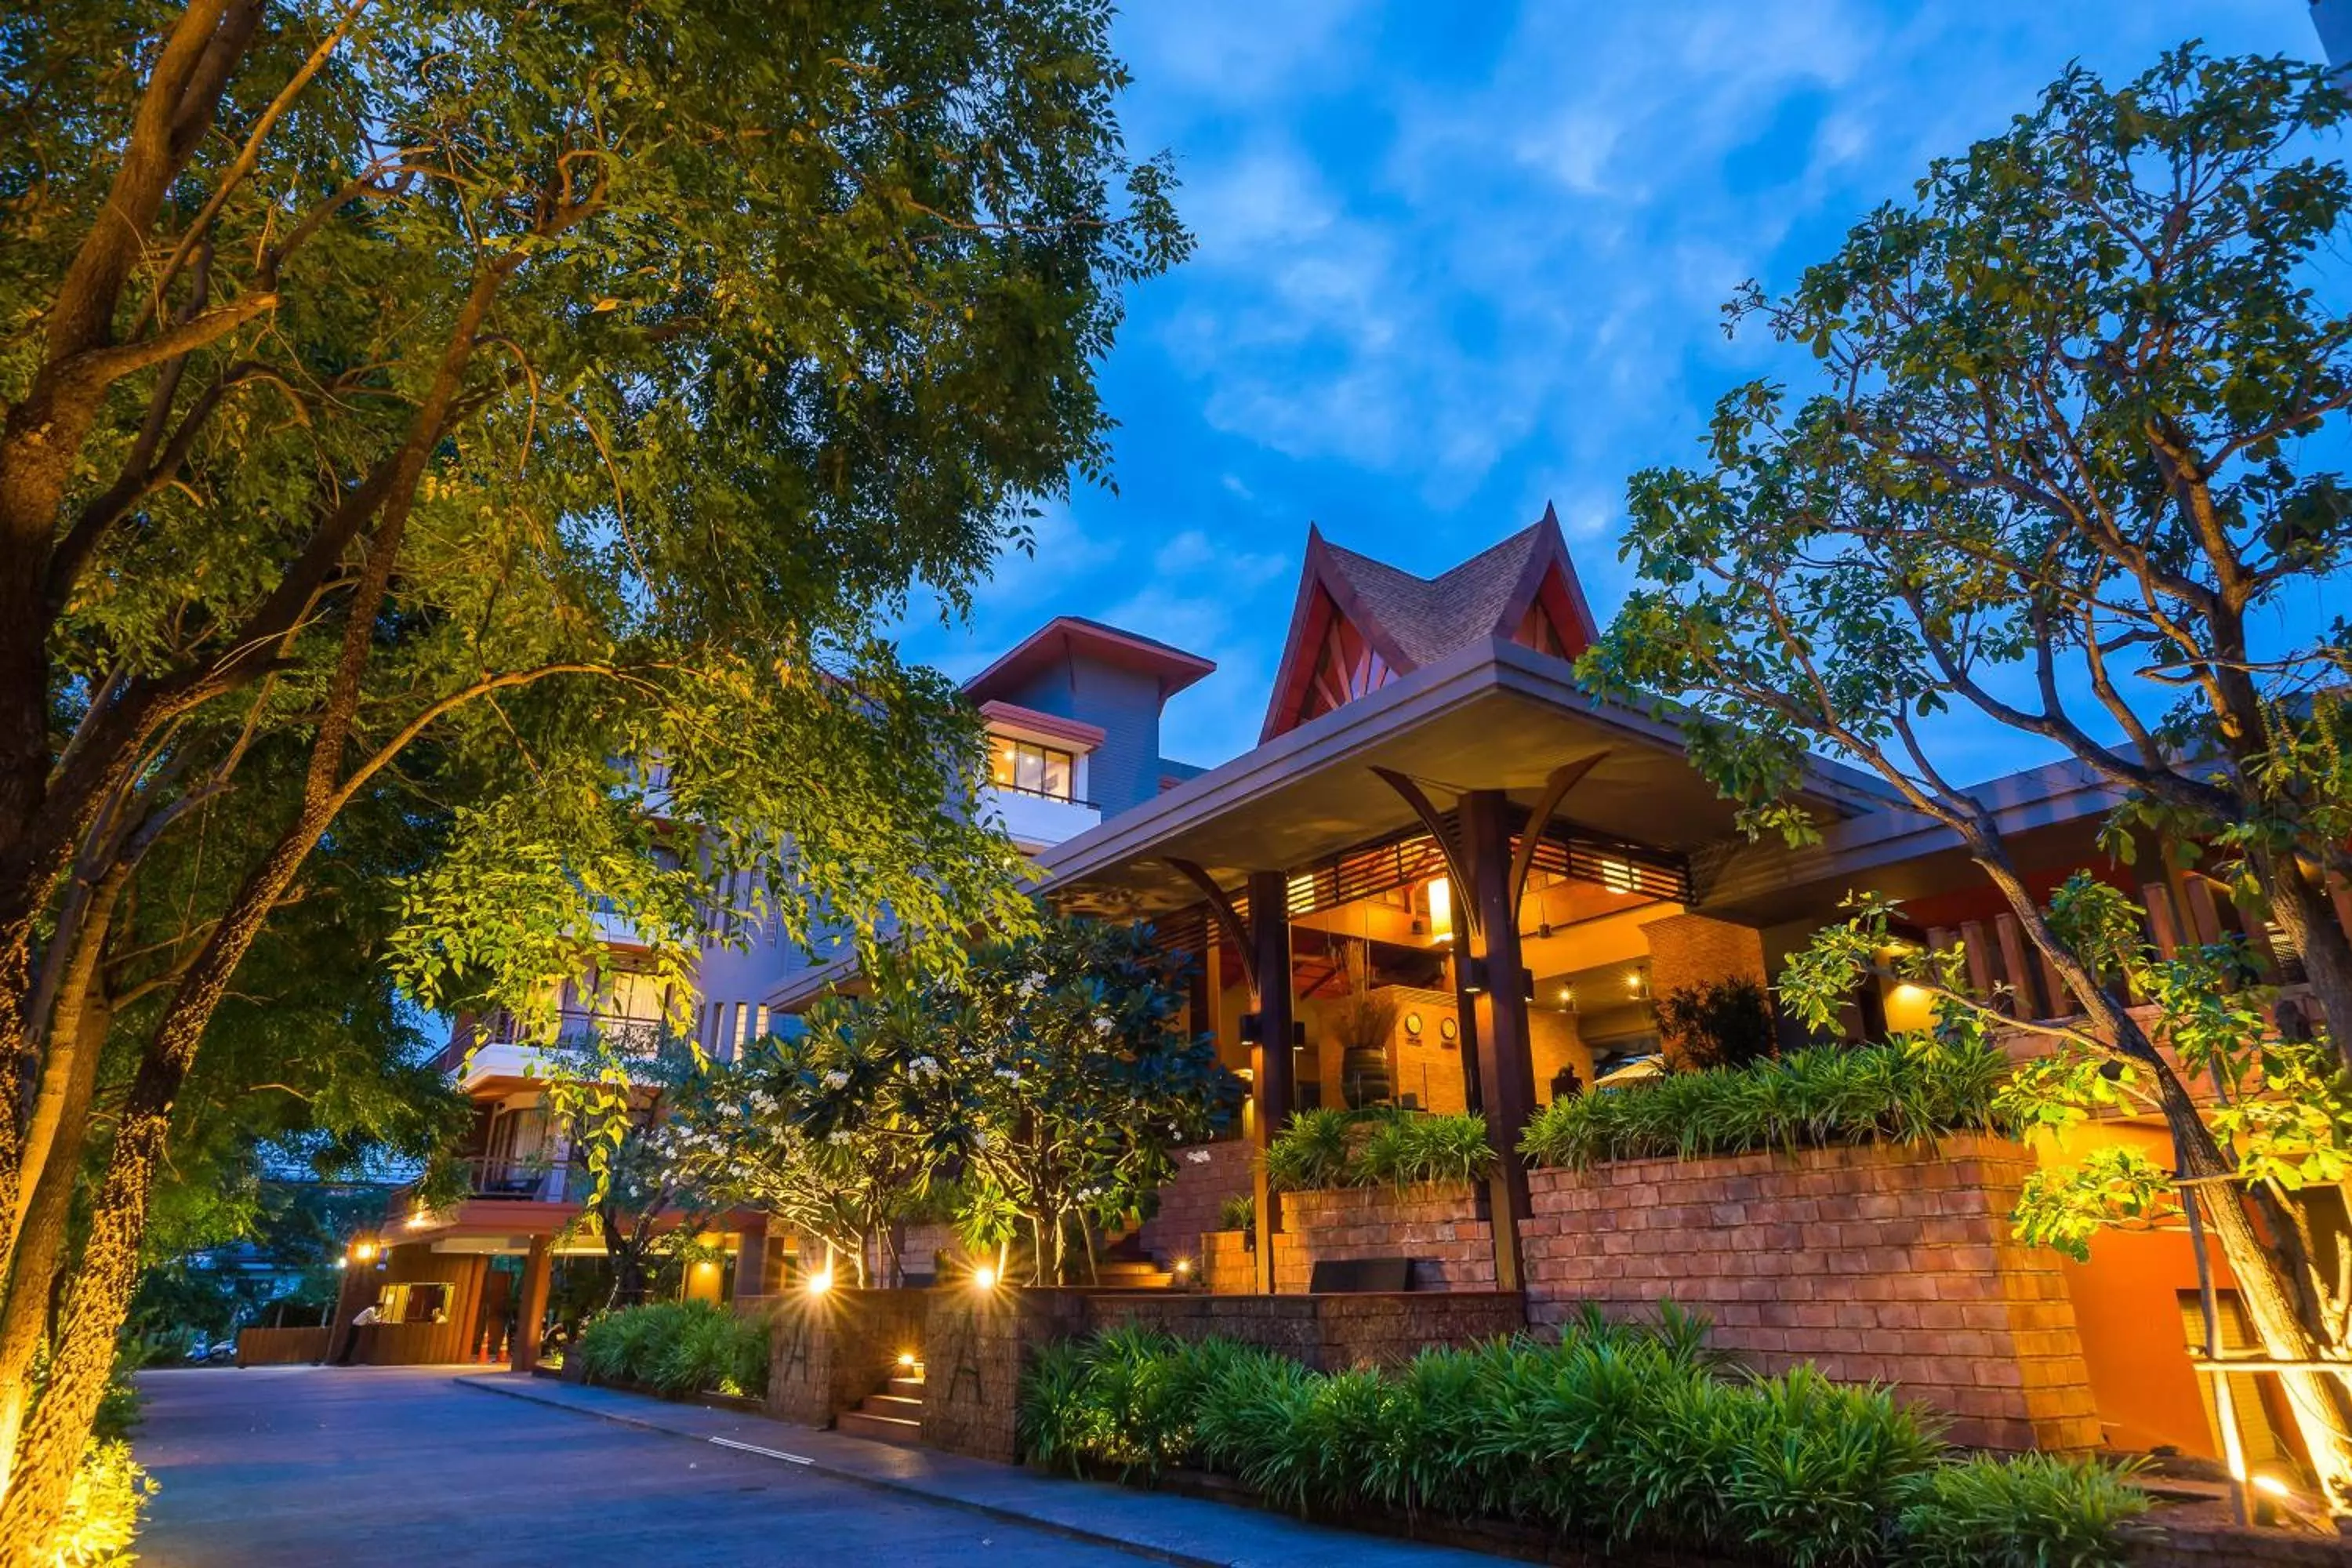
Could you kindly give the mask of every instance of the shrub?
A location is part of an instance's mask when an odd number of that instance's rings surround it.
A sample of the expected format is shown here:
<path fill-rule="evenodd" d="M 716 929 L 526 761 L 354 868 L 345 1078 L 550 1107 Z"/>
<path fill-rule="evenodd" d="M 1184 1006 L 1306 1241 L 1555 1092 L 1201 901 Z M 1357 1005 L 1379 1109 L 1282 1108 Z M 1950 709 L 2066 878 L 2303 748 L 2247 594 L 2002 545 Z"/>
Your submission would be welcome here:
<path fill-rule="evenodd" d="M 1307 1190 L 1380 1184 L 1402 1187 L 1428 1183 L 1459 1184 L 1483 1180 L 1495 1161 L 1483 1117 L 1475 1114 L 1434 1115 L 1383 1110 L 1357 1112 L 1318 1108 L 1300 1113 L 1269 1142 L 1265 1157 L 1270 1183 L 1280 1190 Z"/>
<path fill-rule="evenodd" d="M 98 1568 L 129 1562 L 139 1518 L 158 1487 L 133 1459 L 129 1444 L 117 1438 L 94 1438 L 85 1449 L 73 1479 L 65 1510 L 51 1536 L 33 1557 L 40 1568 Z"/>
<path fill-rule="evenodd" d="M 1656 1011 L 1661 1034 L 1675 1049 L 1679 1064 L 1695 1067 L 1740 1066 L 1774 1054 L 1777 1046 L 1774 1016 L 1763 985 L 1751 978 L 1736 978 L 1674 990 L 1659 999 Z"/>
<path fill-rule="evenodd" d="M 1685 1159 L 1755 1151 L 1883 1141 L 1910 1143 L 1963 1131 L 2010 1131 L 1994 1100 L 2007 1070 L 2007 1059 L 1990 1044 L 1916 1037 L 1880 1045 L 1812 1047 L 1739 1067 L 1670 1075 L 1645 1086 L 1556 1100 L 1529 1121 L 1522 1139 L 1522 1152 L 1540 1163 L 1575 1169 L 1616 1160 L 1672 1156 Z"/>
<path fill-rule="evenodd" d="M 1904 1561 L 1919 1568 L 2110 1568 L 2126 1561 L 2125 1546 L 2142 1531 L 2135 1522 L 2149 1507 L 2147 1496 L 2129 1482 L 2136 1466 L 2031 1454 L 2004 1461 L 1979 1457 L 1939 1467 L 1919 1479 L 1897 1522 Z"/>
<path fill-rule="evenodd" d="M 1300 1110 L 1270 1140 L 1263 1156 L 1270 1184 L 1281 1190 L 1308 1190 L 1343 1185 L 1350 1164 L 1354 1114 L 1331 1107 Z"/>
<path fill-rule="evenodd" d="M 1255 1208 L 1254 1194 L 1239 1194 L 1227 1196 L 1219 1207 L 1219 1225 L 1221 1229 L 1254 1232 L 1255 1227 Z"/>
<path fill-rule="evenodd" d="M 765 1391 L 768 1358 L 767 1329 L 740 1320 L 728 1309 L 708 1303 L 671 1302 L 622 1309 L 593 1319 L 583 1330 L 573 1350 L 589 1382 L 637 1384 L 672 1395 L 708 1392 L 754 1396 Z"/>
<path fill-rule="evenodd" d="M 1587 1308 L 1549 1344 L 1525 1337 L 1461 1349 L 1427 1349 L 1404 1368 L 1318 1374 L 1286 1358 L 1225 1341 L 1186 1342 L 1130 1327 L 1049 1349 L 1023 1383 L 1020 1432 L 1033 1463 L 1076 1470 L 1095 1467 L 1148 1475 L 1186 1462 L 1235 1477 L 1271 1504 L 1335 1515 L 1370 1505 L 1454 1518 L 1512 1518 L 1589 1542 L 1717 1554 L 1807 1568 L 1883 1563 L 2102 1567 L 2121 1562 L 2130 1521 L 2147 1504 L 2121 1469 L 2039 1458 L 1954 1461 L 1935 1421 L 1879 1388 L 1835 1384 L 1809 1366 L 1769 1379 L 1729 1370 L 1706 1348 L 1705 1321 L 1666 1307 L 1654 1323 L 1612 1322 Z"/>

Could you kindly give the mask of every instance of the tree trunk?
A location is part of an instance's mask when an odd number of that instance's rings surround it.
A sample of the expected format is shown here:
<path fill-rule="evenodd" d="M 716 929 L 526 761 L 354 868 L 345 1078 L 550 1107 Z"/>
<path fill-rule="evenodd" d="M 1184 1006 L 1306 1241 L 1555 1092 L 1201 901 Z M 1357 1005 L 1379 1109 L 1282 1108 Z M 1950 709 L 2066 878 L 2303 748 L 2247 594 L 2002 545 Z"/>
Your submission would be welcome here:
<path fill-rule="evenodd" d="M 0 1306 L 0 1488 L 10 1474 L 29 1403 L 32 1369 L 47 1333 L 81 1162 L 82 1148 L 104 1040 L 111 1021 L 111 1006 L 102 989 L 87 977 L 59 1005 L 74 1011 L 71 1019 L 58 1033 L 77 1037 L 71 1047 L 75 1067 L 55 1132 L 53 1152 L 34 1186 L 15 1247 L 5 1306 Z M 87 939 L 94 943 L 103 941 L 103 916 Z"/>
<path fill-rule="evenodd" d="M 2235 1163 L 2214 1138 L 2185 1086 L 2126 1007 L 2057 936 L 2015 872 L 1997 837 L 1980 824 L 1969 851 L 2010 904 L 2022 929 L 2082 1003 L 2095 1030 L 2155 1081 L 2174 1146 L 2177 1172 L 2186 1179 L 2232 1273 L 2254 1331 L 2271 1359 L 2295 1362 L 2343 1358 L 2347 1348 L 2330 1328 L 2309 1288 L 2310 1265 L 2295 1235 L 2285 1229 L 2267 1242 L 2255 1228 L 2239 1184 L 2210 1179 L 2231 1175 Z M 2352 1512 L 2352 1365 L 2343 1373 L 2291 1373 L 2280 1374 L 2284 1389 L 2333 1515 Z"/>
<path fill-rule="evenodd" d="M 2263 853 L 2253 857 L 2256 872 L 2270 902 L 2272 914 L 2302 959 L 2314 1000 L 2339 1060 L 2352 1068 L 2352 946 L 2323 883 L 2310 876 L 2296 855 Z"/>

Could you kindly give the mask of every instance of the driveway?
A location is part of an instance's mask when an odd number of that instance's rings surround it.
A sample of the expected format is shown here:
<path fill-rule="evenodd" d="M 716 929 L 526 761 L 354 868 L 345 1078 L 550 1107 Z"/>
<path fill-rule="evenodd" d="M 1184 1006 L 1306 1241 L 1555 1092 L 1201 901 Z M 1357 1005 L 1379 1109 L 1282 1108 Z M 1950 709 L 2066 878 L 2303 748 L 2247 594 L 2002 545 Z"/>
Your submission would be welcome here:
<path fill-rule="evenodd" d="M 147 1416 L 132 1438 L 138 1457 L 161 1484 L 137 1549 L 146 1568 L 505 1568 L 810 1563 L 970 1568 L 1132 1566 L 1139 1557 L 743 1454 L 457 1386 L 450 1369 L 304 1368 L 194 1369 L 142 1374 Z"/>

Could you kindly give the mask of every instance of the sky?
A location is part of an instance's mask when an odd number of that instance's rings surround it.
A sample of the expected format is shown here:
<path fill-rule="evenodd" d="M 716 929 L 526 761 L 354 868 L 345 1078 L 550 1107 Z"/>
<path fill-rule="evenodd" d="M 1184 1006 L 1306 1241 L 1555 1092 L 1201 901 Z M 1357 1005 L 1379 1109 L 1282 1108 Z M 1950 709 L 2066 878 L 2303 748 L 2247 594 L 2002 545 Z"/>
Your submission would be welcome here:
<path fill-rule="evenodd" d="M 2217 51 L 2320 55 L 2304 0 L 1560 0 L 1441 5 L 1407 0 L 1139 0 L 1122 11 L 1113 37 L 1136 79 L 1119 110 L 1132 152 L 1172 153 L 1196 254 L 1177 270 L 1139 287 L 1100 381 L 1116 431 L 1112 490 L 1083 488 L 1036 521 L 1034 555 L 1007 554 L 961 626 L 912 616 L 904 650 L 963 678 L 1057 614 L 1084 614 L 1213 658 L 1218 671 L 1169 704 L 1162 743 L 1169 756 L 1212 766 L 1255 745 L 1312 521 L 1337 543 L 1432 576 L 1556 507 L 1596 616 L 1606 623 L 1629 584 L 1616 554 L 1626 476 L 1646 465 L 1693 460 L 1713 399 L 1736 382 L 1789 365 L 1762 342 L 1726 342 L 1719 306 L 1745 279 L 1784 287 L 1876 204 L 1906 196 L 1930 160 L 1999 130 L 2072 60 L 2124 79 L 2190 35 Z M 2014 736 L 1958 735 L 1952 773 L 1979 778 L 2013 766 Z"/>

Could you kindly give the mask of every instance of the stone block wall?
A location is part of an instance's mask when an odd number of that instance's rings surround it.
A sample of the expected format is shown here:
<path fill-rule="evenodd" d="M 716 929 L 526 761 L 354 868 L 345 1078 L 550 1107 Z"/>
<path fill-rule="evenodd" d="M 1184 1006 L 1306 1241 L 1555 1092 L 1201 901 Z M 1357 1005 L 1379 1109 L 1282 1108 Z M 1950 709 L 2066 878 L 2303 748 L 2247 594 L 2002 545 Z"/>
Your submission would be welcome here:
<path fill-rule="evenodd" d="M 1251 1294 L 1256 1290 L 1255 1261 L 1248 1233 L 1240 1231 L 1209 1231 L 1201 1236 L 1200 1277 L 1203 1289 L 1214 1294 Z"/>
<path fill-rule="evenodd" d="M 1999 1448 L 2091 1449 L 2101 1434 L 2068 1290 L 2057 1255 L 2011 1242 L 2007 1219 L 2033 1161 L 2022 1146 L 1989 1137 L 1948 1138 L 1938 1150 L 1866 1146 L 1684 1162 L 1668 1159 L 1617 1163 L 1580 1173 L 1544 1170 L 1530 1174 L 1534 1213 L 1523 1234 L 1531 1318 L 1555 1323 L 1584 1300 L 1620 1314 L 1652 1310 L 1662 1298 L 1708 1314 L 1716 1324 L 1713 1343 L 1763 1371 L 1811 1361 L 1833 1380 L 1895 1384 L 1904 1394 L 1953 1415 L 1955 1441 Z"/>
<path fill-rule="evenodd" d="M 931 1291 L 923 1335 L 926 1381 L 922 1438 L 928 1447 L 1007 1463 L 1020 1459 L 1017 1426 L 1019 1383 L 1037 1351 L 1053 1342 L 1087 1331 L 1085 1294 L 1065 1289 L 1004 1289 L 987 1291 L 950 1288 Z"/>
<path fill-rule="evenodd" d="M 1090 1331 L 1132 1321 L 1188 1341 L 1219 1336 L 1277 1352 L 1321 1372 L 1335 1372 L 1365 1365 L 1400 1365 L 1428 1346 L 1462 1344 L 1522 1331 L 1528 1323 L 1525 1298 L 1516 1291 L 1464 1291 L 1241 1297 L 1188 1294 L 1095 1296 L 1088 1298 L 1086 1322 Z"/>
<path fill-rule="evenodd" d="M 766 1411 L 778 1418 L 816 1427 L 830 1427 L 835 1415 L 881 1389 L 898 1369 L 898 1357 L 906 1350 L 923 1354 L 931 1292 L 917 1289 L 856 1289 L 844 1288 L 815 1296 L 802 1290 L 771 1298 L 765 1314 L 770 1326 L 770 1372 Z"/>
<path fill-rule="evenodd" d="M 1423 1291 L 1492 1290 L 1496 1283 L 1491 1224 L 1478 1215 L 1478 1194 L 1465 1187 L 1413 1187 L 1402 1192 L 1383 1186 L 1284 1194 L 1284 1230 L 1276 1237 L 1276 1289 L 1280 1295 L 1307 1292 L 1316 1261 L 1407 1258 L 1414 1260 L 1414 1287 Z"/>
<path fill-rule="evenodd" d="M 1200 1256 L 1203 1234 L 1220 1229 L 1220 1208 L 1229 1197 L 1252 1192 L 1254 1147 L 1236 1138 L 1175 1151 L 1177 1176 L 1160 1189 L 1158 1208 L 1139 1227 L 1140 1246 L 1165 1267 L 1180 1258 Z"/>

